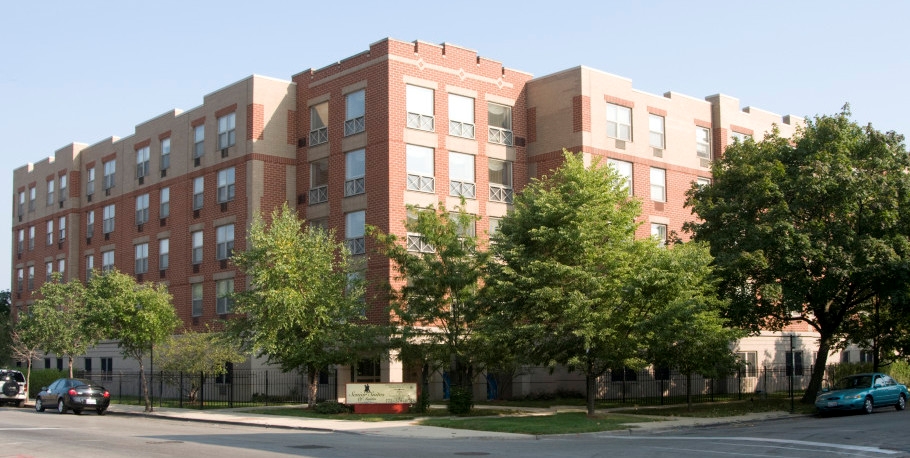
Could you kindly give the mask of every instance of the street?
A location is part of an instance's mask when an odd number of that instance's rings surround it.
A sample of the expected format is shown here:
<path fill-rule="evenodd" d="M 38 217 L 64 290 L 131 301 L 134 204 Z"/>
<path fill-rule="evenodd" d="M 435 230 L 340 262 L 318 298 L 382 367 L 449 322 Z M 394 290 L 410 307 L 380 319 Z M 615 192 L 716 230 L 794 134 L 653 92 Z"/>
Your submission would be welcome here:
<path fill-rule="evenodd" d="M 296 430 L 169 420 L 111 413 L 105 416 L 46 413 L 39 414 L 30 409 L 2 408 L 0 412 L 0 456 L 57 457 L 153 457 L 190 456 L 197 458 L 304 456 L 309 457 L 468 456 L 521 457 L 559 457 L 572 456 L 637 458 L 642 457 L 811 457 L 893 457 L 910 456 L 910 437 L 906 433 L 910 424 L 910 414 L 882 408 L 872 415 L 851 415 L 826 418 L 802 417 L 756 423 L 681 429 L 646 435 L 601 433 L 521 439 L 418 439 L 381 435 Z"/>

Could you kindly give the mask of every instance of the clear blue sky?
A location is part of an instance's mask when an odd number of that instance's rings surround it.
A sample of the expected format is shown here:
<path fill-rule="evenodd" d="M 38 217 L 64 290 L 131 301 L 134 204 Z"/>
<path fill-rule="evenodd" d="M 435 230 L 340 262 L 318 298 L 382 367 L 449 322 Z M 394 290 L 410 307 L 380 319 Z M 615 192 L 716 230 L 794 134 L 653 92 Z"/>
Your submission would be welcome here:
<path fill-rule="evenodd" d="M 387 37 L 407 41 L 446 42 L 476 50 L 480 55 L 539 77 L 580 64 L 631 79 L 636 89 L 659 94 L 670 90 L 700 98 L 720 92 L 739 98 L 742 104 L 784 115 L 810 116 L 837 112 L 849 101 L 855 121 L 910 135 L 910 92 L 906 86 L 910 68 L 910 42 L 906 30 L 910 9 L 908 1 L 665 1 L 561 0 L 420 2 L 410 1 L 237 1 L 233 0 L 77 1 L 6 1 L 0 21 L 0 156 L 7 169 L 0 176 L 0 227 L 6 227 L 6 242 L 0 244 L 0 289 L 9 289 L 12 236 L 12 169 L 53 155 L 54 151 L 74 141 L 92 144 L 111 136 L 125 137 L 133 133 L 134 126 L 174 108 L 189 109 L 201 104 L 204 95 L 254 73 L 286 80 L 303 69 L 321 67 L 368 49 L 369 44 Z"/>

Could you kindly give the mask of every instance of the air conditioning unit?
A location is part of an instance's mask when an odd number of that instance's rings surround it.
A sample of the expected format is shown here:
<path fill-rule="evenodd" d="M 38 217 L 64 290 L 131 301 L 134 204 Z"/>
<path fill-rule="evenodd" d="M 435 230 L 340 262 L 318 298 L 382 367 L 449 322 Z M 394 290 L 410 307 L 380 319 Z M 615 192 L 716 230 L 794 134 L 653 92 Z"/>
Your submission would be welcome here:
<path fill-rule="evenodd" d="M 221 149 L 221 158 L 227 158 L 228 156 L 228 148 L 225 148 Z"/>

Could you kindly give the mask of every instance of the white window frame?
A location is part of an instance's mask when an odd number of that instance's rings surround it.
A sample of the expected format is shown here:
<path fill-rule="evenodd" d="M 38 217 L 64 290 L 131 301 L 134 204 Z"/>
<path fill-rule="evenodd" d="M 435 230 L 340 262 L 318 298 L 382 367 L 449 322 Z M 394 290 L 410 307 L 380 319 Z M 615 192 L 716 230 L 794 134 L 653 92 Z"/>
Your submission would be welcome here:
<path fill-rule="evenodd" d="M 199 210 L 203 208 L 204 202 L 204 176 L 199 176 L 201 177 L 196 177 L 193 181 L 193 210 Z"/>
<path fill-rule="evenodd" d="M 201 264 L 203 260 L 203 254 L 204 242 L 203 231 L 193 231 L 191 235 L 192 248 L 191 255 L 192 264 L 194 265 Z"/>
<path fill-rule="evenodd" d="M 217 193 L 218 203 L 225 203 L 234 200 L 235 196 L 235 167 L 230 167 L 226 169 L 220 170 L 217 175 Z"/>
<path fill-rule="evenodd" d="M 667 226 L 666 224 L 658 223 L 651 223 L 651 236 L 657 240 L 662 247 L 666 246 L 668 233 Z"/>
<path fill-rule="evenodd" d="M 165 187 L 160 189 L 159 196 L 159 219 L 167 218 L 169 215 L 169 187 Z"/>
<path fill-rule="evenodd" d="M 115 228 L 115 223 L 116 209 L 115 204 L 108 204 L 103 209 L 103 233 L 108 234 L 113 232 Z"/>
<path fill-rule="evenodd" d="M 414 85 L 406 84 L 406 109 L 407 113 L 406 126 L 410 128 L 428 131 L 435 131 L 434 102 L 435 91 L 432 89 Z"/>
<path fill-rule="evenodd" d="M 666 202 L 666 170 L 661 168 L 651 167 L 650 172 L 651 201 Z"/>
<path fill-rule="evenodd" d="M 194 159 L 200 158 L 204 155 L 205 151 L 204 143 L 205 141 L 205 132 L 204 123 L 194 127 L 193 137 L 194 141 L 193 148 L 193 155 Z"/>
<path fill-rule="evenodd" d="M 59 176 L 58 181 L 59 179 L 59 184 L 58 189 L 59 195 L 58 202 L 64 202 L 67 198 L 67 193 L 68 183 L 67 176 L 68 175 L 64 174 Z"/>
<path fill-rule="evenodd" d="M 58 240 L 62 242 L 66 239 L 66 215 L 58 218 Z"/>
<path fill-rule="evenodd" d="M 632 108 L 612 103 L 607 103 L 606 113 L 607 121 L 607 136 L 618 140 L 632 142 Z"/>
<path fill-rule="evenodd" d="M 159 251 L 158 260 L 159 270 L 167 270 L 169 266 L 169 238 L 164 238 L 159 240 Z"/>
<path fill-rule="evenodd" d="M 148 243 L 142 243 L 134 246 L 135 248 L 135 267 L 134 274 L 144 274 L 148 272 Z"/>
<path fill-rule="evenodd" d="M 450 151 L 449 154 L 449 195 L 463 197 L 470 199 L 476 198 L 476 179 L 475 158 L 473 155 Z"/>
<path fill-rule="evenodd" d="M 657 114 L 649 114 L 649 139 L 650 145 L 654 148 L 661 149 L 665 149 L 665 117 Z"/>
<path fill-rule="evenodd" d="M 231 296 L 234 292 L 234 279 L 232 278 L 216 280 L 216 314 L 223 315 L 230 313 L 233 307 L 233 300 Z"/>
<path fill-rule="evenodd" d="M 86 261 L 86 281 L 90 281 L 92 277 L 92 275 L 94 268 L 94 256 L 92 255 L 88 255 L 85 257 Z"/>
<path fill-rule="evenodd" d="M 136 158 L 137 168 L 136 177 L 141 178 L 149 175 L 150 167 L 149 163 L 150 161 L 150 146 L 145 146 L 136 150 Z"/>
<path fill-rule="evenodd" d="M 347 247 L 351 255 L 356 255 L 365 254 L 365 212 L 364 210 L 345 213 L 345 239 Z"/>
<path fill-rule="evenodd" d="M 235 145 L 236 141 L 236 112 L 232 112 L 217 119 L 218 129 L 218 149 L 224 149 Z"/>
<path fill-rule="evenodd" d="M 106 162 L 104 162 L 103 168 L 104 166 L 103 188 L 106 190 L 113 188 L 115 186 L 116 176 L 116 158 Z"/>
<path fill-rule="evenodd" d="M 314 146 L 328 142 L 327 126 L 328 126 L 329 103 L 327 101 L 310 106 L 310 121 L 309 144 L 310 146 Z"/>
<path fill-rule="evenodd" d="M 406 249 L 411 252 L 426 253 L 435 253 L 435 247 L 427 241 L 423 234 L 415 232 L 408 232 L 406 235 Z M 428 210 L 423 210 L 415 208 L 408 208 L 406 212 L 407 220 L 406 227 L 411 227 L 417 223 L 420 213 Z"/>
<path fill-rule="evenodd" d="M 95 219 L 94 217 L 95 213 L 93 209 L 87 213 L 86 224 L 86 237 L 90 240 L 93 236 Z"/>
<path fill-rule="evenodd" d="M 149 194 L 145 193 L 136 197 L 136 212 L 135 217 L 137 226 L 145 224 L 149 221 Z"/>
<path fill-rule="evenodd" d="M 58 272 L 62 275 L 64 274 L 66 269 L 65 268 L 66 264 L 65 259 L 59 259 L 57 265 Z"/>
<path fill-rule="evenodd" d="M 435 193 L 435 150 L 432 148 L 418 145 L 406 144 L 406 189 L 416 191 L 430 193 Z"/>
<path fill-rule="evenodd" d="M 35 211 L 36 203 L 36 188 L 35 186 L 31 186 L 30 188 L 29 186 L 29 212 L 31 212 Z"/>
<path fill-rule="evenodd" d="M 309 204 L 314 205 L 328 201 L 329 162 L 328 158 L 323 158 L 310 162 L 310 177 Z"/>
<path fill-rule="evenodd" d="M 699 158 L 710 160 L 712 158 L 711 137 L 710 129 L 702 127 L 696 127 L 695 138 L 696 136 L 696 153 Z"/>
<path fill-rule="evenodd" d="M 107 272 L 112 270 L 115 266 L 115 250 L 110 250 L 108 251 L 102 251 L 102 272 Z"/>
<path fill-rule="evenodd" d="M 361 149 L 356 150 L 345 153 L 345 173 L 344 196 L 346 197 L 365 193 L 365 149 Z"/>
<path fill-rule="evenodd" d="M 231 257 L 234 245 L 234 224 L 229 224 L 216 227 L 216 260 L 226 260 Z"/>
<path fill-rule="evenodd" d="M 204 289 L 202 283 L 191 283 L 191 313 L 193 317 L 200 317 L 203 313 L 203 304 L 204 306 L 203 298 Z"/>
<path fill-rule="evenodd" d="M 54 241 L 54 221 L 55 220 L 51 219 L 46 222 L 46 245 L 52 245 Z"/>
<path fill-rule="evenodd" d="M 28 250 L 30 251 L 34 250 L 35 246 L 35 239 L 36 235 L 35 226 L 29 226 L 29 245 Z"/>
<path fill-rule="evenodd" d="M 87 196 L 92 196 L 95 191 L 95 168 L 93 167 L 87 170 L 87 174 L 86 193 Z"/>
<path fill-rule="evenodd" d="M 343 134 L 347 136 L 353 135 L 365 131 L 365 89 L 361 89 L 345 94 L 345 118 Z"/>
<path fill-rule="evenodd" d="M 449 121 L 449 135 L 471 139 L 475 139 L 475 99 L 457 94 L 448 93 Z"/>
<path fill-rule="evenodd" d="M 513 146 L 512 115 L 512 107 L 507 105 L 500 104 L 492 102 L 488 102 L 488 142 L 491 143 L 509 146 Z M 494 120 L 501 115 L 501 122 L 494 124 Z M 503 113 L 496 113 L 500 111 Z"/>
<path fill-rule="evenodd" d="M 488 172 L 489 200 L 495 202 L 501 202 L 509 204 L 513 202 L 514 195 L 513 184 L 513 161 L 508 161 L 488 158 Z"/>
<path fill-rule="evenodd" d="M 55 180 L 52 179 L 47 181 L 47 194 L 46 205 L 49 206 L 53 205 L 54 203 Z"/>
<path fill-rule="evenodd" d="M 634 166 L 631 162 L 608 158 L 607 163 L 615 169 L 618 174 L 624 178 L 630 196 L 634 194 L 633 189 L 634 184 L 633 182 L 634 172 L 633 174 Z"/>
<path fill-rule="evenodd" d="M 165 170 L 169 169 L 170 165 L 170 159 L 171 141 L 170 137 L 160 140 L 161 155 L 160 158 L 160 170 Z"/>

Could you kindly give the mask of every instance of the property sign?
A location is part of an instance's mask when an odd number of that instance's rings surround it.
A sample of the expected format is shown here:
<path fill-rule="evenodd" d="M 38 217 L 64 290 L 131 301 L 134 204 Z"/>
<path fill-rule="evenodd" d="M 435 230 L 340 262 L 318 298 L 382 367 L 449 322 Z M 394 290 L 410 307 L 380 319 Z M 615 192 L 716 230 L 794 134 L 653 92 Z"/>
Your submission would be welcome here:
<path fill-rule="evenodd" d="M 416 402 L 417 398 L 417 383 L 348 383 L 346 386 L 346 404 L 411 404 Z"/>

